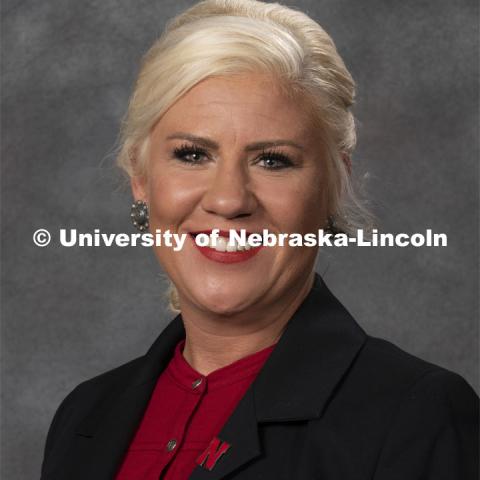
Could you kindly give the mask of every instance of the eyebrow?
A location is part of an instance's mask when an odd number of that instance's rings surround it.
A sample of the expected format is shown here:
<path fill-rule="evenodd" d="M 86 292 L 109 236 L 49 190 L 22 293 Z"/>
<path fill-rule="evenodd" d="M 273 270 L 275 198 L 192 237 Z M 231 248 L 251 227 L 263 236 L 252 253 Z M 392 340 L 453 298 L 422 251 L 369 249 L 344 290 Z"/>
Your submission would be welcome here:
<path fill-rule="evenodd" d="M 244 148 L 246 152 L 256 151 L 278 146 L 290 146 L 301 150 L 305 150 L 302 146 L 295 142 L 285 139 L 277 139 L 275 140 L 262 141 L 251 143 Z M 219 150 L 219 144 L 213 140 L 205 137 L 196 136 L 185 132 L 177 132 L 167 137 L 167 140 L 178 139 L 188 140 L 213 150 Z"/>

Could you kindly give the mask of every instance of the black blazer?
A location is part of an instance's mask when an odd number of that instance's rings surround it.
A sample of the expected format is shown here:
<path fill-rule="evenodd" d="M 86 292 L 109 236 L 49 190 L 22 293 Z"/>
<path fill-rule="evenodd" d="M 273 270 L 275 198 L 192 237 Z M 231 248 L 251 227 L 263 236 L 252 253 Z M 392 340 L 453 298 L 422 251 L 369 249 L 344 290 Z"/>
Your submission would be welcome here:
<path fill-rule="evenodd" d="M 245 480 L 478 480 L 478 397 L 464 379 L 456 374 L 407 354 L 389 342 L 366 335 L 317 275 L 312 290 L 290 321 L 279 342 L 255 380 L 218 436 L 232 445 L 211 471 L 197 465 L 190 480 L 226 479 Z M 185 334 L 181 318 L 177 316 L 163 331 L 146 355 L 79 385 L 63 402 L 56 413 L 48 434 L 41 480 L 102 480 L 113 479 L 147 404 L 158 377 L 169 361 L 175 345 Z"/>

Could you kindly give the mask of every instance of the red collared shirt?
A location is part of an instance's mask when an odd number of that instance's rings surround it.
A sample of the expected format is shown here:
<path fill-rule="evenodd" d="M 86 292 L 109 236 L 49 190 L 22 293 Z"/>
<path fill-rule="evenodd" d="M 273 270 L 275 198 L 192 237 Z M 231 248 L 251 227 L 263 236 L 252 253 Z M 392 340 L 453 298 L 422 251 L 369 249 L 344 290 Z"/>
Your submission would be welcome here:
<path fill-rule="evenodd" d="M 126 454 L 115 480 L 158 480 L 162 474 L 162 480 L 179 480 L 188 479 L 197 464 L 202 463 L 199 459 L 227 420 L 274 348 L 275 344 L 210 373 L 206 376 L 200 374 L 189 365 L 182 354 L 185 340 L 181 340 L 176 346 L 173 357 L 159 378 L 143 418 Z"/>

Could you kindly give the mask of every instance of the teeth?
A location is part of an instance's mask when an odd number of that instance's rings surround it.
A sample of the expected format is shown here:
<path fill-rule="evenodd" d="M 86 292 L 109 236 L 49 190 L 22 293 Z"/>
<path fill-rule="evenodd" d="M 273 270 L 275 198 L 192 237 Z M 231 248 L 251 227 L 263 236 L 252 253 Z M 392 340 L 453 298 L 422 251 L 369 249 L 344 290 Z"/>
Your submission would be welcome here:
<path fill-rule="evenodd" d="M 230 242 L 230 240 L 227 244 L 226 249 L 227 252 L 232 252 L 237 251 L 238 244 L 234 241 Z"/>
<path fill-rule="evenodd" d="M 225 252 L 227 249 L 227 240 L 223 237 L 219 237 L 216 241 L 216 246 L 214 246 L 212 240 L 210 242 L 209 247 L 221 252 Z"/>
<path fill-rule="evenodd" d="M 257 246 L 252 245 L 247 241 L 246 245 L 240 245 L 237 241 L 232 239 L 230 242 L 226 237 L 220 236 L 216 239 L 216 246 L 210 237 L 208 247 L 220 252 L 233 252 L 249 250 Z"/>
<path fill-rule="evenodd" d="M 248 250 L 252 248 L 250 245 L 243 246 L 234 240 L 230 242 L 225 237 L 219 236 L 216 241 L 216 245 L 215 246 L 211 240 L 208 247 L 216 250 L 222 252 L 232 252 Z"/>

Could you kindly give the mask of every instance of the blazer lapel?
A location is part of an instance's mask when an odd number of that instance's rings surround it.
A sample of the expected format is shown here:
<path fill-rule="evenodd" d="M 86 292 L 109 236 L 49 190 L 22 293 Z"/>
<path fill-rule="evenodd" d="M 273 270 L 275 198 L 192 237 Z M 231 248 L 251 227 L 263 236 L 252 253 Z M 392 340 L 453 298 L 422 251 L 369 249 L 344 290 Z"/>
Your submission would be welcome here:
<path fill-rule="evenodd" d="M 299 420 L 320 417 L 335 388 L 351 366 L 366 340 L 367 335 L 338 300 L 334 296 L 327 287 L 320 276 L 316 274 L 314 284 L 311 291 L 287 325 L 281 338 L 254 383 L 257 419 L 261 422 Z"/>
<path fill-rule="evenodd" d="M 255 405 L 253 391 L 251 387 L 246 393 L 229 419 L 218 436 L 219 440 L 228 443 L 230 447 L 223 456 L 219 458 L 212 470 L 210 470 L 198 465 L 188 479 L 192 480 L 219 480 L 224 478 L 230 473 L 254 458 L 261 454 L 260 444 L 257 419 L 255 413 Z"/>
<path fill-rule="evenodd" d="M 262 453 L 259 437 L 259 425 L 263 422 L 286 422 L 321 417 L 336 386 L 347 372 L 365 341 L 366 335 L 349 314 L 330 292 L 317 274 L 312 290 L 289 322 L 281 338 L 260 372 L 218 435 L 220 441 L 227 442 L 230 446 L 210 470 L 204 466 L 197 466 L 190 477 L 191 480 L 220 480 L 258 456 Z M 158 378 L 170 360 L 174 347 L 185 334 L 180 314 L 167 326 L 137 366 L 121 377 L 76 429 L 77 443 L 66 470 L 70 479 L 109 480 L 113 479 L 146 408 Z M 74 460 L 89 458 L 88 463 Z"/>
<path fill-rule="evenodd" d="M 89 458 L 88 462 L 74 463 L 67 468 L 73 472 L 68 478 L 74 479 L 105 480 L 113 479 L 147 406 L 158 377 L 167 365 L 175 346 L 185 335 L 181 317 L 177 316 L 160 335 L 136 368 L 131 369 L 128 374 L 121 377 L 105 396 L 76 428 L 77 444 L 73 458 Z"/>
<path fill-rule="evenodd" d="M 262 453 L 258 428 L 262 422 L 286 422 L 318 418 L 324 410 L 336 386 L 346 373 L 366 340 L 366 334 L 328 289 L 321 278 L 317 274 L 312 290 L 289 322 L 281 338 L 258 375 L 217 437 L 231 445 L 223 456 L 219 458 L 212 470 L 197 465 L 189 480 L 220 480 L 258 456 Z"/>
<path fill-rule="evenodd" d="M 87 418 L 85 425 L 79 426 L 76 431 L 77 439 L 77 448 L 82 458 L 88 458 L 88 462 L 73 466 L 74 470 L 68 477 L 72 479 L 109 480 L 113 479 L 139 423 L 150 398 L 156 381 L 152 380 L 121 393 L 117 399 L 111 401 L 104 412 L 104 417 L 100 419 L 98 425 L 94 425 L 93 421 L 97 416 L 96 412 Z M 89 427 L 94 427 L 93 432 Z"/>

